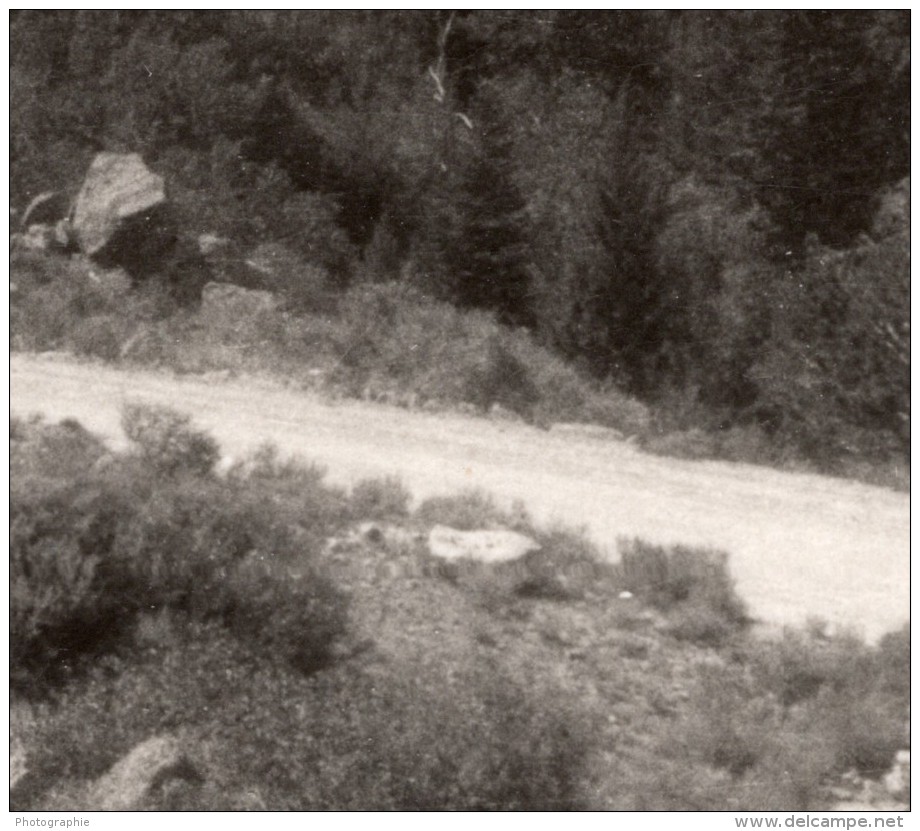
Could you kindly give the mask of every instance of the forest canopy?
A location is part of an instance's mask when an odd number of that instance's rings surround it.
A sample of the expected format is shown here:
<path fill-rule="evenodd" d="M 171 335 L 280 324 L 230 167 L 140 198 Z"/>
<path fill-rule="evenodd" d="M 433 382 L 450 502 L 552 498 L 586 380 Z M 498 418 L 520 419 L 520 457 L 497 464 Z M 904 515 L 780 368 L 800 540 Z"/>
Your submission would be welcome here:
<path fill-rule="evenodd" d="M 415 11 L 15 11 L 11 13 L 11 202 L 21 209 L 40 191 L 76 190 L 95 152 L 137 152 L 166 180 L 186 233 L 226 235 L 242 246 L 280 243 L 325 273 L 341 291 L 356 283 L 400 281 L 459 308 L 486 309 L 510 327 L 526 327 L 538 341 L 597 377 L 710 430 L 752 423 L 814 455 L 902 455 L 909 443 L 909 195 L 910 19 L 908 11 L 641 12 Z"/>

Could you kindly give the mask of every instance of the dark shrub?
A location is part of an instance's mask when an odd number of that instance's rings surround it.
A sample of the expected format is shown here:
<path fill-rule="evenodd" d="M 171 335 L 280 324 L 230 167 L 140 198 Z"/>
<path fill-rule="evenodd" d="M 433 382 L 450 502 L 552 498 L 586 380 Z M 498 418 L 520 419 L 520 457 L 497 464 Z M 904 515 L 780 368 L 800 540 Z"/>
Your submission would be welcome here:
<path fill-rule="evenodd" d="M 479 490 L 470 490 L 453 496 L 441 496 L 428 498 L 421 503 L 415 513 L 416 519 L 424 525 L 446 525 L 459 530 L 474 530 L 486 528 L 498 524 L 507 524 L 508 517 L 497 505 L 491 495 Z"/>
<path fill-rule="evenodd" d="M 245 649 L 220 626 L 194 624 L 181 641 L 168 649 L 148 649 L 114 672 L 99 670 L 65 688 L 53 708 L 42 705 L 24 740 L 35 749 L 29 760 L 30 778 L 12 795 L 19 809 L 85 809 L 86 780 L 96 778 L 140 741 L 165 732 L 182 736 L 192 764 L 205 782 L 153 793 L 143 807 L 159 810 L 235 810 L 245 806 L 289 810 L 562 810 L 588 807 L 582 787 L 587 752 L 591 744 L 591 721 L 549 689 L 525 687 L 494 667 L 465 667 L 450 675 L 435 664 L 424 666 L 399 662 L 387 671 L 344 664 L 305 678 L 267 650 L 257 653 Z"/>
<path fill-rule="evenodd" d="M 876 673 L 882 689 L 894 696 L 905 701 L 909 700 L 910 690 L 910 626 L 908 622 L 902 629 L 885 635 L 880 642 L 876 657 Z"/>
<path fill-rule="evenodd" d="M 583 531 L 557 526 L 545 531 L 521 529 L 533 534 L 541 549 L 529 553 L 516 563 L 508 564 L 507 570 L 513 574 L 523 574 L 514 589 L 516 595 L 523 598 L 557 600 L 568 600 L 602 592 L 612 593 L 619 583 L 619 577 L 615 566 L 605 561 L 601 553 Z"/>
<path fill-rule="evenodd" d="M 163 406 L 140 403 L 129 403 L 123 409 L 122 426 L 127 437 L 144 461 L 160 474 L 169 475 L 186 472 L 201 476 L 211 473 L 219 458 L 219 448 L 215 440 L 205 433 L 192 428 L 190 417 Z"/>
<path fill-rule="evenodd" d="M 747 620 L 744 603 L 736 593 L 727 568 L 727 554 L 719 551 L 681 546 L 666 547 L 652 545 L 637 539 L 621 545 L 621 577 L 625 587 L 650 604 L 670 615 L 672 633 L 679 638 L 704 643 L 718 644 Z"/>
<path fill-rule="evenodd" d="M 361 480 L 353 487 L 351 497 L 351 510 L 356 518 L 389 519 L 404 517 L 408 514 L 411 494 L 398 477 L 381 477 Z"/>
<path fill-rule="evenodd" d="M 219 619 L 252 645 L 273 650 L 307 671 L 322 663 L 331 642 L 344 628 L 344 599 L 318 572 L 314 560 L 319 538 L 330 532 L 339 515 L 328 510 L 343 499 L 324 492 L 316 480 L 313 490 L 288 496 L 259 477 L 226 481 L 202 475 L 211 465 L 198 463 L 217 450 L 209 438 L 203 455 L 197 451 L 192 430 L 191 455 L 185 442 L 152 443 L 154 454 L 132 459 L 113 459 L 109 464 L 86 471 L 77 481 L 66 477 L 24 480 L 15 467 L 11 509 L 11 669 L 14 685 L 31 694 L 61 680 L 86 657 L 130 644 L 138 615 L 171 610 L 178 621 Z M 168 436 L 186 437 L 184 421 L 177 432 L 170 415 Z M 293 524 L 293 516 L 310 524 L 308 534 Z M 191 457 L 191 473 L 174 464 L 177 457 L 182 464 Z M 311 497 L 318 494 L 323 498 L 311 508 Z M 166 458 L 169 478 L 161 476 Z"/>

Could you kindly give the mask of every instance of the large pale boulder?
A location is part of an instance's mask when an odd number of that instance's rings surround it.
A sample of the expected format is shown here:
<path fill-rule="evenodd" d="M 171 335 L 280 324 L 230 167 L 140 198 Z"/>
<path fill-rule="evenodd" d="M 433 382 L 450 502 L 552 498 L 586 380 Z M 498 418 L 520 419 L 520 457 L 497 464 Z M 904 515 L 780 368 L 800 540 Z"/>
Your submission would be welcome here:
<path fill-rule="evenodd" d="M 482 562 L 505 562 L 518 559 L 529 553 L 540 549 L 540 545 L 530 537 L 508 530 L 488 530 L 462 531 L 445 526 L 437 525 L 431 529 L 428 539 L 429 550 L 432 555 L 447 560 L 470 559 Z"/>
<path fill-rule="evenodd" d="M 150 171 L 138 154 L 125 154 L 104 152 L 97 155 L 91 165 L 75 203 L 72 224 L 78 244 L 83 252 L 92 256 L 102 253 L 128 225 L 148 223 L 156 210 L 166 203 L 163 178 Z"/>

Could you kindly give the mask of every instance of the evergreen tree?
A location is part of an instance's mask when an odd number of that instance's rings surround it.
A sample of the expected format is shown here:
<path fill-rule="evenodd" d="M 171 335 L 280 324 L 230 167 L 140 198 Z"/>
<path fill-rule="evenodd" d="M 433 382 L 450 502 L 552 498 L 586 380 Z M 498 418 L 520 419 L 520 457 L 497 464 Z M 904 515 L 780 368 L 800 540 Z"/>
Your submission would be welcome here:
<path fill-rule="evenodd" d="M 768 115 L 771 126 L 762 143 L 769 162 L 767 178 L 761 182 L 760 198 L 768 205 L 792 244 L 800 245 L 808 233 L 815 233 L 828 245 L 844 245 L 870 226 L 873 196 L 882 188 L 893 185 L 909 173 L 910 42 L 909 14 L 899 12 L 834 11 L 798 11 L 782 15 L 782 92 Z"/>
<path fill-rule="evenodd" d="M 494 107 L 486 105 L 477 112 L 475 123 L 480 132 L 478 151 L 466 170 L 461 175 L 454 209 L 456 218 L 444 246 L 444 263 L 448 271 L 449 293 L 459 305 L 495 310 L 502 321 L 520 325 L 530 325 L 533 321 L 529 295 L 530 272 L 527 260 L 526 205 L 513 179 L 513 148 L 511 140 Z"/>

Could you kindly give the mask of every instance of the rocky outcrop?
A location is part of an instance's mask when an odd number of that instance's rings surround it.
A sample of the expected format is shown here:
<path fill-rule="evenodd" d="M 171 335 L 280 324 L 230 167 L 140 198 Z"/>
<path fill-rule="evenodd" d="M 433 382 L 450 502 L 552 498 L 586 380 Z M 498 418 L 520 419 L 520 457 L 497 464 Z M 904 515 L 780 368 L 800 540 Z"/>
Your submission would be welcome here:
<path fill-rule="evenodd" d="M 428 545 L 431 555 L 447 560 L 468 559 L 490 563 L 516 560 L 531 552 L 539 550 L 540 546 L 536 541 L 524 535 L 508 530 L 488 530 L 462 531 L 445 526 L 437 525 L 431 529 L 428 538 Z"/>

